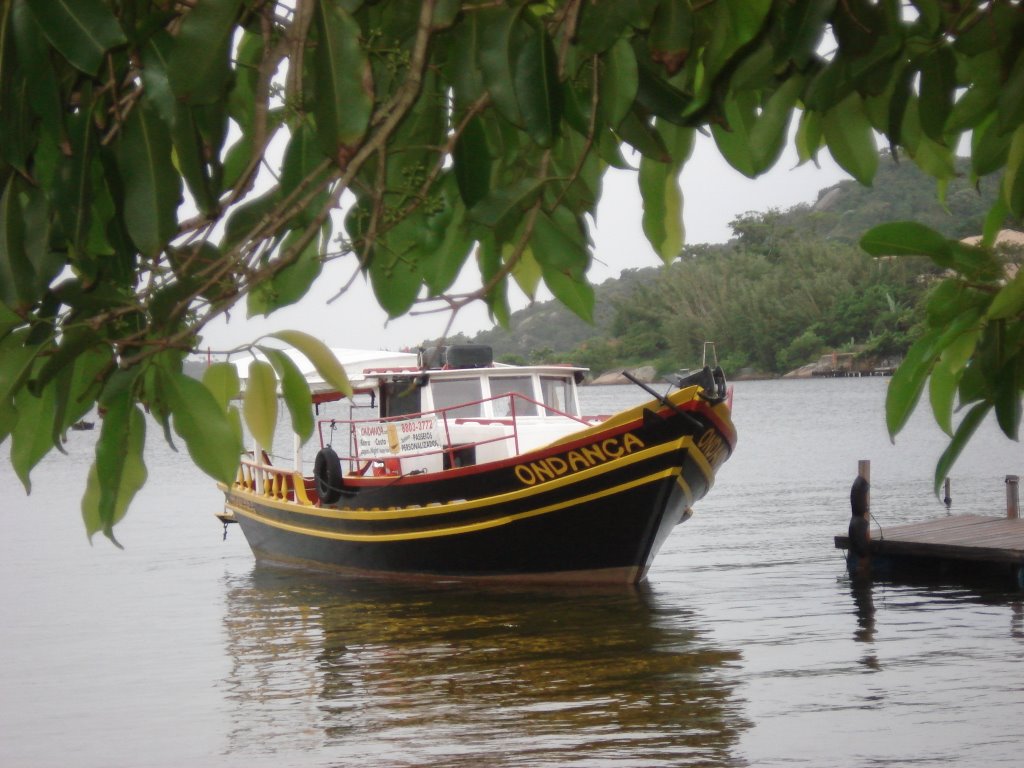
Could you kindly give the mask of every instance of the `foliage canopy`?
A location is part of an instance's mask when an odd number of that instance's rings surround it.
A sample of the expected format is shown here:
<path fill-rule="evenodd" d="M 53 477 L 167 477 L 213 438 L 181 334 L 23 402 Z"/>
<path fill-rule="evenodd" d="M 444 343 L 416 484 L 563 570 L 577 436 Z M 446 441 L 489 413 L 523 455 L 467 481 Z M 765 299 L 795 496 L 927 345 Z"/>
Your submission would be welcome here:
<path fill-rule="evenodd" d="M 1024 12 L 1015 0 L 660 0 L 513 2 L 313 0 L 7 0 L 0 15 L 0 438 L 11 442 L 11 461 L 28 489 L 31 470 L 71 424 L 97 402 L 106 413 L 83 506 L 89 532 L 110 532 L 144 478 L 145 407 L 170 439 L 177 432 L 200 467 L 221 481 L 231 481 L 241 440 L 235 377 L 214 367 L 201 383 L 182 375 L 182 361 L 208 321 L 244 301 L 250 314 L 267 314 L 304 296 L 327 259 L 345 259 L 368 277 L 381 304 L 393 317 L 428 299 L 454 310 L 481 297 L 499 322 L 507 321 L 506 282 L 509 275 L 531 296 L 542 280 L 556 297 L 585 319 L 593 313 L 587 219 L 594 215 L 604 169 L 628 166 L 622 149 L 636 150 L 645 234 L 664 261 L 674 260 L 683 243 L 678 178 L 697 129 L 710 130 L 723 157 L 750 177 L 775 164 L 797 116 L 796 147 L 803 162 L 825 149 L 857 180 L 870 185 L 878 164 L 875 132 L 944 185 L 954 173 L 954 149 L 969 135 L 972 176 L 999 175 L 1002 193 L 980 247 L 968 247 L 911 224 L 897 223 L 870 232 L 863 242 L 870 254 L 925 254 L 953 274 L 929 309 L 929 323 L 890 390 L 889 427 L 897 432 L 928 382 L 936 417 L 948 429 L 954 399 L 971 406 L 942 463 L 952 461 L 985 411 L 994 408 L 1004 432 L 1017 436 L 1024 357 L 1024 275 L 1005 284 L 987 247 L 1004 217 L 1024 213 Z M 243 405 L 253 433 L 273 422 L 268 390 L 294 373 L 273 355 L 249 371 L 258 383 Z M 481 289 L 469 297 L 448 295 L 455 277 L 472 254 L 480 267 Z M 284 339 L 329 369 L 323 346 L 307 337 Z M 301 387 L 285 386 L 289 405 L 298 405 Z"/>

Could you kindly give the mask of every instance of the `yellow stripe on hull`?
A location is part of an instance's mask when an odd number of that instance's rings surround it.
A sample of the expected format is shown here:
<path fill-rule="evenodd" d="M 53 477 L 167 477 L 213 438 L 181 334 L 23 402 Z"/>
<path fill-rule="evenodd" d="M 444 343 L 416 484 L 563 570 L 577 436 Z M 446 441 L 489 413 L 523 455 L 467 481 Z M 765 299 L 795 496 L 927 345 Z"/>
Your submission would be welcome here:
<path fill-rule="evenodd" d="M 682 468 L 674 467 L 594 493 L 523 512 L 468 524 L 443 528 L 388 534 L 354 534 L 316 529 L 272 519 L 252 510 L 246 509 L 229 501 L 225 505 L 238 516 L 242 516 L 272 527 L 298 534 L 333 540 L 357 542 L 375 542 L 404 541 L 466 534 L 510 524 L 517 521 L 555 512 L 570 507 L 585 504 L 644 485 L 680 475 Z M 503 495 L 475 501 L 472 506 L 477 507 L 502 503 L 498 501 L 513 494 Z M 277 506 L 267 502 L 265 506 Z M 378 519 L 395 519 L 382 517 Z"/>
<path fill-rule="evenodd" d="M 513 502 L 587 480 L 602 474 L 613 472 L 636 463 L 652 459 L 667 453 L 685 449 L 705 479 L 710 489 L 714 481 L 714 471 L 701 452 L 694 447 L 691 436 L 684 437 L 627 455 L 604 464 L 560 477 L 545 483 L 489 497 L 424 506 L 411 506 L 393 509 L 344 509 L 315 507 L 269 498 L 254 492 L 235 488 L 229 489 L 229 496 L 250 499 L 262 506 L 312 516 L 336 520 L 399 520 L 461 513 L 488 506 Z M 680 481 L 691 505 L 694 501 L 692 492 L 679 475 Z"/>

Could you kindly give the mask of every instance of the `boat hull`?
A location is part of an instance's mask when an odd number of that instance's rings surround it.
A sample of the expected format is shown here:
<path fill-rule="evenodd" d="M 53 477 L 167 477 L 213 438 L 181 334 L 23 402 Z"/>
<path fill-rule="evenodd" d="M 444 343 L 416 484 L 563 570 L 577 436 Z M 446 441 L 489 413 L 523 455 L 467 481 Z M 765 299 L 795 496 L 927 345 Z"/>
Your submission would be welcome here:
<path fill-rule="evenodd" d="M 239 523 L 258 561 L 378 577 L 446 579 L 637 583 L 645 577 L 658 550 L 673 529 L 712 486 L 715 472 L 731 451 L 735 440 L 725 406 L 694 401 L 687 410 L 654 404 L 513 460 L 429 475 L 386 479 L 348 478 L 345 497 L 330 507 L 270 496 L 245 487 L 226 488 L 226 509 Z"/>

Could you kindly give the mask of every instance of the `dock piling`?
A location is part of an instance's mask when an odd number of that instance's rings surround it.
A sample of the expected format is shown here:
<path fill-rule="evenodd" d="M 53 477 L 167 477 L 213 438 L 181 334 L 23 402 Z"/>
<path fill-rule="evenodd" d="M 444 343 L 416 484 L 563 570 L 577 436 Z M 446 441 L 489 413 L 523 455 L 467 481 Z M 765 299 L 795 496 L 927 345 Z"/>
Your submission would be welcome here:
<path fill-rule="evenodd" d="M 871 460 L 858 460 L 858 476 L 861 477 L 869 484 L 865 499 L 868 509 L 870 509 L 870 480 Z"/>
<path fill-rule="evenodd" d="M 1015 475 L 1009 475 L 1005 476 L 1006 490 L 1007 517 L 1009 519 L 1019 519 L 1019 476 Z"/>

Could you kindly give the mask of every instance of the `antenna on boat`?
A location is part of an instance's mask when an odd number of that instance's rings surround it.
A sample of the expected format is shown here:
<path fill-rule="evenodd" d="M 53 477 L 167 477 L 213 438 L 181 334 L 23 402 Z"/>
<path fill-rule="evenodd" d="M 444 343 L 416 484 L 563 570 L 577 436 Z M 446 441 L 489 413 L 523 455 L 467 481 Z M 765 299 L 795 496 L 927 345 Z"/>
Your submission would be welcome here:
<path fill-rule="evenodd" d="M 710 347 L 713 360 L 713 368 L 719 367 L 715 342 L 711 341 L 704 341 L 703 346 L 702 363 L 702 367 L 708 367 L 708 348 Z"/>

